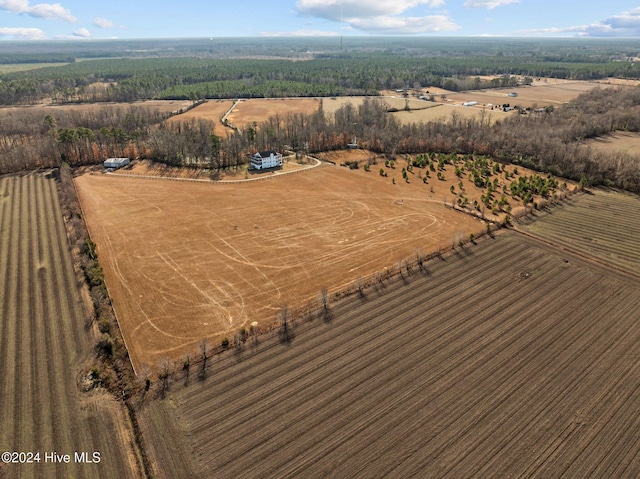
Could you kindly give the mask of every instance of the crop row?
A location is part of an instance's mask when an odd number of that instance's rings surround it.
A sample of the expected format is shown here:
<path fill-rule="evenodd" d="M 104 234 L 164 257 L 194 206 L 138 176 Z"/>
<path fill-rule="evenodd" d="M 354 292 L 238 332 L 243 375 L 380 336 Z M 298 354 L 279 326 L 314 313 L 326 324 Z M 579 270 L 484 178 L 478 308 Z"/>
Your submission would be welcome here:
<path fill-rule="evenodd" d="M 85 318 L 72 265 L 54 179 L 44 173 L 33 173 L 23 176 L 8 176 L 0 179 L 0 228 L 0 274 L 2 278 L 0 292 L 0 398 L 3 406 L 0 410 L 0 423 L 7 426 L 0 430 L 0 450 L 5 451 L 32 451 L 41 453 L 39 463 L 6 465 L 9 477 L 105 477 L 126 476 L 131 474 L 125 447 L 118 436 L 119 430 L 114 406 L 108 396 L 98 394 L 86 397 L 79 393 L 77 382 L 82 364 L 92 353 L 89 333 L 85 328 Z M 44 454 L 52 451 L 62 455 L 85 451 L 101 453 L 102 465 L 75 463 L 45 463 Z"/>
<path fill-rule="evenodd" d="M 602 270 L 514 233 L 508 233 L 427 265 L 427 272 L 413 273 L 408 285 L 390 284 L 366 292 L 366 297 L 346 300 L 333 307 L 332 321 L 315 320 L 297 325 L 294 339 L 285 345 L 269 337 L 210 363 L 205 380 L 185 387 L 174 383 L 171 403 L 154 404 L 144 413 L 149 434 L 158 438 L 164 426 L 188 435 L 191 454 L 181 460 L 192 464 L 197 474 L 254 477 L 412 477 L 462 477 L 495 475 L 550 476 L 559 463 L 568 476 L 577 470 L 603 478 L 611 467 L 631 469 L 639 465 L 630 448 L 640 440 L 640 433 L 628 426 L 616 432 L 600 416 L 622 425 L 638 402 L 635 368 L 629 369 L 629 356 L 637 353 L 633 311 L 640 307 L 637 284 L 624 284 Z M 606 439 L 601 434 L 615 435 L 621 447 L 609 447 L 607 456 L 600 453 Z M 161 466 L 169 464 L 166 475 L 172 478 L 171 465 L 181 461 L 159 458 Z M 155 430 L 152 423 L 165 425 Z"/>
<path fill-rule="evenodd" d="M 640 235 L 640 199 L 637 195 L 617 193 L 599 189 L 595 189 L 589 193 L 578 197 L 561 208 L 542 213 L 529 225 L 524 226 L 525 230 L 540 236 L 557 244 L 564 245 L 593 257 L 597 260 L 638 275 L 640 274 L 640 250 L 638 239 Z"/>

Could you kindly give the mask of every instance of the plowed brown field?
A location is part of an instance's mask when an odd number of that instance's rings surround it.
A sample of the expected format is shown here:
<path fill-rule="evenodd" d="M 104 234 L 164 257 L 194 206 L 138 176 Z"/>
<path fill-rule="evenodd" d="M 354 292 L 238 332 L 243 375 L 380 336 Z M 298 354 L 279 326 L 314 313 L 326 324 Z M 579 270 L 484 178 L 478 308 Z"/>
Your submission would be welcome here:
<path fill-rule="evenodd" d="M 640 307 L 640 281 L 574 254 L 510 230 L 465 251 L 427 264 L 428 273 L 415 273 L 404 285 L 399 282 L 366 292 L 366 299 L 352 298 L 334 305 L 332 321 L 315 320 L 297 325 L 293 341 L 285 345 L 268 336 L 238 352 L 230 352 L 210 361 L 205 381 L 174 382 L 167 400 L 148 403 L 141 414 L 141 422 L 156 462 L 159 477 L 361 478 L 452 477 L 563 477 L 628 478 L 640 476 L 640 331 L 637 324 Z M 565 228 L 578 237 L 593 226 L 577 219 Z M 637 240 L 631 247 L 640 250 Z"/>
<path fill-rule="evenodd" d="M 236 184 L 222 184 L 129 178 L 112 175 L 85 175 L 75 178 L 86 219 L 97 248 L 122 331 L 135 367 L 139 371 L 144 364 L 155 369 L 164 357 L 178 358 L 185 353 L 196 353 L 201 339 L 209 338 L 211 344 L 219 344 L 223 336 L 231 337 L 242 327 L 256 321 L 263 325 L 272 323 L 282 303 L 294 307 L 317 297 L 324 286 L 334 290 L 414 255 L 417 247 L 427 252 L 450 242 L 456 233 L 465 235 L 485 230 L 480 221 L 443 206 L 445 186 L 438 185 L 443 194 L 429 194 L 429 186 L 419 181 L 394 185 L 377 174 L 326 166 L 269 180 Z"/>
<path fill-rule="evenodd" d="M 89 394 L 79 392 L 80 373 L 85 361 L 93 354 L 92 334 L 85 329 L 86 319 L 82 307 L 62 219 L 54 179 L 43 173 L 32 173 L 22 176 L 7 176 L 0 179 L 0 451 L 39 453 L 39 462 L 28 464 L 0 464 L 0 478 L 44 478 L 63 477 L 86 478 L 139 477 L 134 457 L 130 452 L 131 440 L 123 425 L 126 418 L 120 406 L 108 394 L 95 391 Z M 75 463 L 74 452 L 100 453 L 100 464 Z M 54 452 L 71 455 L 70 464 L 47 462 L 44 454 Z"/>

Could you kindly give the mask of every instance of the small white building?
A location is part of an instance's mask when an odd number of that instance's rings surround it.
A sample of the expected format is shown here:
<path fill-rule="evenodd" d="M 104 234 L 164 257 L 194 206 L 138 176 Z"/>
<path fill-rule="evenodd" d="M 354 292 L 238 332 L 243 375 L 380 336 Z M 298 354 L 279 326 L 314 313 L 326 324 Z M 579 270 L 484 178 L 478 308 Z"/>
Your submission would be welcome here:
<path fill-rule="evenodd" d="M 131 159 L 127 158 L 109 158 L 104 161 L 104 168 L 111 168 L 115 169 L 123 167 L 129 164 Z"/>
<path fill-rule="evenodd" d="M 465 102 L 461 105 L 466 107 L 473 106 L 477 105 L 479 103 L 476 101 L 468 101 L 470 102 Z"/>
<path fill-rule="evenodd" d="M 255 153 L 251 158 L 251 169 L 261 170 L 261 169 L 277 167 L 278 166 L 282 166 L 283 162 L 282 154 L 277 153 L 273 150 L 264 151 Z"/>

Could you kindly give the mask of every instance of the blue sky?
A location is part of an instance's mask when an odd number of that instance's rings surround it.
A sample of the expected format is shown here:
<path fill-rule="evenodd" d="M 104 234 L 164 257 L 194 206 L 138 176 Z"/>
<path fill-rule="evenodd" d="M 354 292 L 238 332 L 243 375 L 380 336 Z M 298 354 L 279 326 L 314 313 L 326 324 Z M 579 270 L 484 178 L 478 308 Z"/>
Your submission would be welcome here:
<path fill-rule="evenodd" d="M 36 0 L 0 0 L 0 39 L 29 39 L 154 38 L 262 36 L 377 35 L 464 36 L 490 35 L 495 36 L 640 37 L 640 0 L 577 1 L 553 0 L 234 0 L 182 0 L 178 2 L 166 0 L 113 0 L 105 2 L 86 0 L 61 0 L 55 3 L 47 3 Z"/>

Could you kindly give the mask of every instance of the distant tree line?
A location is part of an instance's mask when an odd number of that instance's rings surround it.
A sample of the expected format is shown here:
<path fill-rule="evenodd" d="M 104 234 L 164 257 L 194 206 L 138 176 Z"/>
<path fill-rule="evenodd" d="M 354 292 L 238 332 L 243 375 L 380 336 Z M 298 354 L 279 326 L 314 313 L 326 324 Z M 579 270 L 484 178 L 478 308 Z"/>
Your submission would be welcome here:
<path fill-rule="evenodd" d="M 634 132 L 640 131 L 640 88 L 593 89 L 563 107 L 541 111 L 523 111 L 500 121 L 489 122 L 489 113 L 473 118 L 463 118 L 455 113 L 439 121 L 403 125 L 389 112 L 384 101 L 368 97 L 358 107 L 348 104 L 328 116 L 321 108 L 311 115 L 299 114 L 276 115 L 261 123 L 250 124 L 220 136 L 215 134 L 213 123 L 204 120 L 181 122 L 163 122 L 165 116 L 141 107 L 81 110 L 65 115 L 42 115 L 42 110 L 8 110 L 10 114 L 0 118 L 0 173 L 59 165 L 62 160 L 73 166 L 98 163 L 108 156 L 127 156 L 133 158 L 149 158 L 172 165 L 210 168 L 213 176 L 220 168 L 238 167 L 246 163 L 253 152 L 267 149 L 290 150 L 303 154 L 344 148 L 356 138 L 359 146 L 392 158 L 397 155 L 433 152 L 487 155 L 503 162 L 508 162 L 588 183 L 615 186 L 636 192 L 640 191 L 640 160 L 628 154 L 594 152 L 583 145 L 584 140 L 620 130 Z"/>
<path fill-rule="evenodd" d="M 304 61 L 293 61 L 281 59 L 221 59 L 181 57 L 173 58 L 115 59 L 90 60 L 57 66 L 0 75 L 0 105 L 34 104 L 45 98 L 53 98 L 59 102 L 132 101 L 146 99 L 237 98 L 299 96 L 374 95 L 385 89 L 439 87 L 455 91 L 478 88 L 513 86 L 510 76 L 531 77 L 547 77 L 588 80 L 611 77 L 640 78 L 640 65 L 636 63 L 579 55 L 573 57 L 530 54 L 521 56 L 464 54 L 459 57 L 444 56 L 410 56 L 380 52 L 376 53 L 354 53 L 344 56 L 331 55 Z M 504 75 L 505 80 L 486 81 L 479 78 L 484 75 Z"/>

